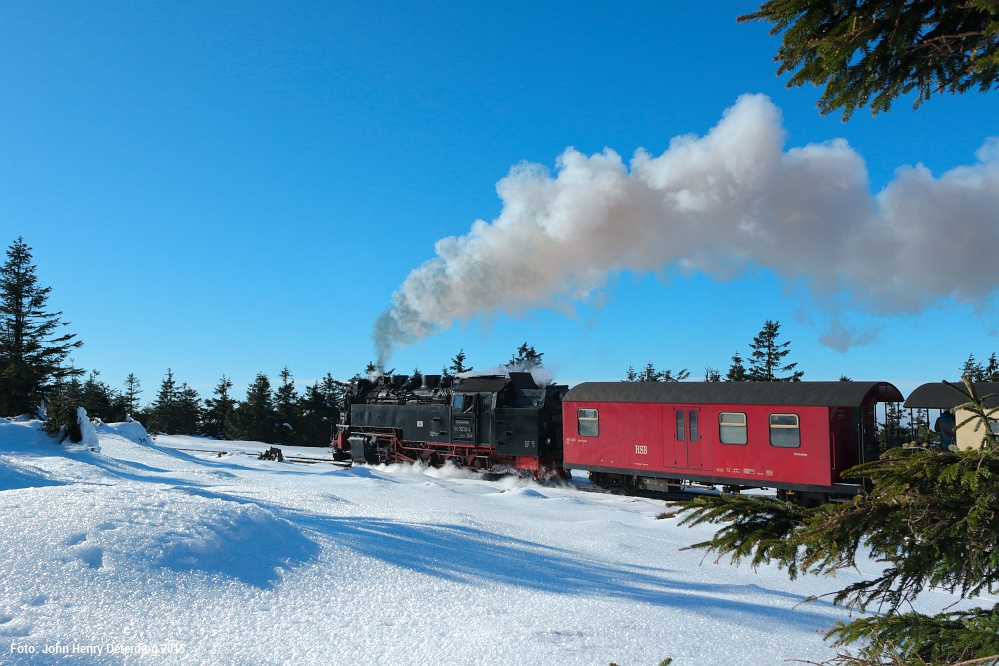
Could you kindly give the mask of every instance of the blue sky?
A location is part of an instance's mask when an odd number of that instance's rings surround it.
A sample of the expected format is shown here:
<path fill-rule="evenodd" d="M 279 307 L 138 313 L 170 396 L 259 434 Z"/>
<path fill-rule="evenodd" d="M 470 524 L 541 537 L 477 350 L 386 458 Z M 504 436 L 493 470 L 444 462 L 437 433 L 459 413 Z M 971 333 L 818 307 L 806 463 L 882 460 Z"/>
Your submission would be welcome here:
<path fill-rule="evenodd" d="M 474 219 L 492 220 L 501 212 L 495 184 L 521 159 L 549 166 L 568 145 L 588 154 L 611 147 L 627 159 L 639 146 L 659 155 L 676 135 L 707 132 L 742 93 L 766 93 L 783 112 L 788 147 L 843 137 L 866 161 L 873 193 L 882 189 L 900 166 L 922 163 L 935 174 L 975 161 L 974 152 L 999 130 L 996 93 L 938 97 L 913 113 L 909 99 L 875 119 L 863 110 L 847 123 L 816 113 L 817 89 L 786 89 L 771 60 L 778 44 L 764 25 L 735 23 L 754 3 L 453 3 L 73 3 L 7 4 L 0 34 L 0 241 L 22 236 L 33 249 L 41 281 L 53 287 L 51 302 L 85 343 L 73 360 L 118 387 L 129 371 L 138 374 L 149 399 L 167 368 L 205 394 L 224 372 L 243 386 L 260 370 L 274 377 L 285 364 L 300 382 L 326 374 L 347 378 L 374 357 L 370 329 L 408 273 L 432 256 L 437 239 L 467 233 Z M 768 271 L 751 271 L 727 283 L 667 269 L 654 274 L 614 274 L 601 307 L 580 306 L 575 317 L 543 310 L 473 319 L 396 353 L 389 366 L 435 372 L 462 347 L 477 368 L 499 364 L 524 340 L 534 343 L 563 382 L 619 379 L 630 364 L 690 369 L 696 377 L 707 364 L 725 370 L 733 351 L 743 351 L 765 319 L 778 319 L 806 379 L 864 378 L 892 380 L 904 389 L 952 375 L 970 351 L 981 357 L 997 348 L 995 311 L 944 300 L 918 314 L 889 317 L 851 315 L 879 335 L 873 343 L 841 353 L 820 345 L 822 315 Z"/>

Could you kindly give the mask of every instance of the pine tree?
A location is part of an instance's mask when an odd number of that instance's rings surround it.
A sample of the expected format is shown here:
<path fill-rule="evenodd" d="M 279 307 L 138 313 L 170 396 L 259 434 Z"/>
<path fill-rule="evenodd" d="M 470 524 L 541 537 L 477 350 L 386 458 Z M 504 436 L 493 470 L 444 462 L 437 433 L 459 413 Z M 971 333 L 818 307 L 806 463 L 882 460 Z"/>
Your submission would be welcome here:
<path fill-rule="evenodd" d="M 657 370 L 650 360 L 641 372 L 636 372 L 632 366 L 629 367 L 624 381 L 633 382 L 672 382 L 683 381 L 689 377 L 689 371 L 685 369 L 680 370 L 675 376 L 670 369 L 662 371 Z"/>
<path fill-rule="evenodd" d="M 300 417 L 300 409 L 297 395 L 289 368 L 285 366 L 280 374 L 281 384 L 274 392 L 274 399 L 276 422 L 276 434 L 278 442 L 285 445 L 291 445 L 295 443 Z"/>
<path fill-rule="evenodd" d="M 972 381 L 979 382 L 995 382 L 999 381 L 999 361 L 994 351 L 990 357 L 987 365 L 980 362 L 976 362 L 974 355 L 970 353 L 968 358 L 961 367 L 961 377 L 969 377 Z"/>
<path fill-rule="evenodd" d="M 308 446 L 328 446 L 332 440 L 340 415 L 338 407 L 344 395 L 344 385 L 333 378 L 328 372 L 322 380 L 306 388 L 305 394 L 300 401 L 301 418 L 300 437 L 302 444 Z"/>
<path fill-rule="evenodd" d="M 827 575 L 855 567 L 859 552 L 881 564 L 872 578 L 852 583 L 835 594 L 833 602 L 859 612 L 872 607 L 878 611 L 835 626 L 829 635 L 837 647 L 858 646 L 855 653 L 841 653 L 827 664 L 850 666 L 893 664 L 945 665 L 990 657 L 999 660 L 999 606 L 926 615 L 912 610 L 913 601 L 928 588 L 939 588 L 969 599 L 999 591 L 999 482 L 999 442 L 987 424 L 999 410 L 985 405 L 992 396 L 978 396 L 970 377 L 960 386 L 952 385 L 968 401 L 959 407 L 972 415 L 960 427 L 978 428 L 984 435 L 982 449 L 959 452 L 893 449 L 875 461 L 845 471 L 844 478 L 867 478 L 871 483 L 871 492 L 847 502 L 808 508 L 765 496 L 725 495 L 699 498 L 679 508 L 685 515 L 680 524 L 696 525 L 706 523 L 725 525 L 710 540 L 691 546 L 730 556 L 734 563 L 748 557 L 754 566 L 773 562 L 787 570 L 792 580 L 801 574 Z"/>
<path fill-rule="evenodd" d="M 543 354 L 536 351 L 534 345 L 529 345 L 526 341 L 520 345 L 512 356 L 506 367 L 511 368 L 522 366 L 530 366 L 541 367 Z"/>
<path fill-rule="evenodd" d="M 461 348 L 457 355 L 451 359 L 451 365 L 446 367 L 442 371 L 443 376 L 457 376 L 463 373 L 473 372 L 473 367 L 464 365 L 466 358 L 465 352 Z"/>
<path fill-rule="evenodd" d="M 178 391 L 173 375 L 172 370 L 168 368 L 167 374 L 162 381 L 156 398 L 149 408 L 148 425 L 150 432 L 155 433 L 176 434 Z"/>
<path fill-rule="evenodd" d="M 275 443 L 275 424 L 276 420 L 269 378 L 262 372 L 257 374 L 253 383 L 249 385 L 245 400 L 239 403 L 235 411 L 232 421 L 235 433 L 240 439 L 270 443 Z"/>
<path fill-rule="evenodd" d="M 197 435 L 202 431 L 201 422 L 201 400 L 197 391 L 184 382 L 177 391 L 171 434 Z"/>
<path fill-rule="evenodd" d="M 82 385 L 81 402 L 80 406 L 85 408 L 90 418 L 98 418 L 105 422 L 119 422 L 124 420 L 126 412 L 126 402 L 124 397 L 106 383 L 99 380 L 99 371 L 93 370 L 87 379 Z"/>
<path fill-rule="evenodd" d="M 46 397 L 59 381 L 83 374 L 83 369 L 62 366 L 71 349 L 79 348 L 83 343 L 74 339 L 74 334 L 55 335 L 57 330 L 66 324 L 60 321 L 61 312 L 46 312 L 46 303 L 52 287 L 39 287 L 35 266 L 31 262 L 31 250 L 20 237 L 7 249 L 7 260 L 0 269 L 0 416 L 15 416 L 21 414 L 36 414 Z"/>
<path fill-rule="evenodd" d="M 981 377 L 984 373 L 984 369 L 981 363 L 977 363 L 973 354 L 969 354 L 968 359 L 964 362 L 960 371 L 960 376 L 970 378 L 974 381 L 982 381 Z"/>
<path fill-rule="evenodd" d="M 231 439 L 229 431 L 236 401 L 230 396 L 229 392 L 233 386 L 233 382 L 224 375 L 213 390 L 214 398 L 205 399 L 202 432 L 208 436 L 217 439 Z"/>
<path fill-rule="evenodd" d="M 748 374 L 743 364 L 743 360 L 738 352 L 735 352 L 732 358 L 732 362 L 724 380 L 727 381 L 748 381 L 749 379 Z"/>
<path fill-rule="evenodd" d="M 711 366 L 706 366 L 704 373 L 704 382 L 721 382 L 721 376 L 720 372 Z"/>
<path fill-rule="evenodd" d="M 794 72 L 786 85 L 799 87 L 808 83 L 825 88 L 817 103 L 822 114 L 842 109 L 844 121 L 856 110 L 869 104 L 873 113 L 887 111 L 894 100 L 915 90 L 914 107 L 940 92 L 962 93 L 975 88 L 984 93 L 999 84 L 999 3 L 994 0 L 967 0 L 963 1 L 859 0 L 847 2 L 832 0 L 766 0 L 755 13 L 738 17 L 739 22 L 763 20 L 773 23 L 771 35 L 783 34 L 783 41 L 777 52 L 778 74 Z"/>
<path fill-rule="evenodd" d="M 781 367 L 782 360 L 790 353 L 790 342 L 778 343 L 780 323 L 776 321 L 767 320 L 762 330 L 749 345 L 752 350 L 748 375 L 749 381 L 799 381 L 804 372 L 795 370 L 797 363 L 791 363 Z M 783 373 L 792 373 L 784 376 Z"/>
<path fill-rule="evenodd" d="M 142 393 L 139 380 L 133 373 L 129 373 L 125 381 L 125 388 L 124 397 L 127 414 L 133 415 L 137 413 L 139 409 L 138 395 Z"/>
<path fill-rule="evenodd" d="M 999 361 L 995 352 L 993 352 L 990 356 L 988 363 L 983 369 L 983 376 L 982 381 L 991 382 L 999 382 Z"/>

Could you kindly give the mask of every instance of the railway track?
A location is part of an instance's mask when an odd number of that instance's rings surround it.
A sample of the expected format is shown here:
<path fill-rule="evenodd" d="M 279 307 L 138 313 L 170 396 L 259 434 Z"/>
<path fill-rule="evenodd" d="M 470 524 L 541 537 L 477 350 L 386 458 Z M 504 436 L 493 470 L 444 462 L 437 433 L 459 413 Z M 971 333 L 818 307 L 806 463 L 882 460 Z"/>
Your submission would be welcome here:
<path fill-rule="evenodd" d="M 675 492 L 647 491 L 639 490 L 629 492 L 620 487 L 600 488 L 595 486 L 591 487 L 555 482 L 538 482 L 544 485 L 554 488 L 569 488 L 582 492 L 669 501 L 689 501 L 700 496 L 713 494 L 709 490 L 701 488 Z M 328 458 L 315 457 L 296 455 L 285 455 L 283 459 L 291 463 L 304 464 L 329 464 L 342 468 L 349 468 L 353 466 L 352 461 L 339 461 Z M 220 457 L 228 455 L 228 451 L 221 451 L 178 447 L 176 450 L 190 452 L 216 454 Z M 481 474 L 482 480 L 497 481 L 507 475 L 486 472 Z M 250 456 L 259 459 L 260 452 L 243 451 L 244 455 Z"/>

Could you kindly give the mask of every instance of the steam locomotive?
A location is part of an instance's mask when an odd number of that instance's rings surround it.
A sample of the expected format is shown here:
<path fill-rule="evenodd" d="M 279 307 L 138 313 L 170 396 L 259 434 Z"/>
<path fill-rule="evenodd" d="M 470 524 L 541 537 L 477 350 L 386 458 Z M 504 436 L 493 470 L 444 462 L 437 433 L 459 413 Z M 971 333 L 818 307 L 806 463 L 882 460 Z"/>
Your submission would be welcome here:
<path fill-rule="evenodd" d="M 439 466 L 449 462 L 461 467 L 492 472 L 517 471 L 540 477 L 566 476 L 563 468 L 562 397 L 569 391 L 566 385 L 538 386 L 529 372 L 511 372 L 507 375 L 478 376 L 465 378 L 436 375 L 413 376 L 393 375 L 372 379 L 356 378 L 349 383 L 343 413 L 350 416 L 348 422 L 340 426 L 333 442 L 334 454 L 357 463 L 381 464 L 419 461 L 431 466 Z"/>

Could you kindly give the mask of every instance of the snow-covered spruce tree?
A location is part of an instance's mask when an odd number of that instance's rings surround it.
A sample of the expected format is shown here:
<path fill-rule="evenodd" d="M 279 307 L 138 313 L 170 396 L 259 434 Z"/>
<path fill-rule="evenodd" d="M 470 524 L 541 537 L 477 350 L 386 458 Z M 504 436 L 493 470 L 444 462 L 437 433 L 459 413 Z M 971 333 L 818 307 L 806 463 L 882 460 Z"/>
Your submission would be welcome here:
<path fill-rule="evenodd" d="M 72 443 L 81 442 L 82 434 L 78 420 L 78 408 L 83 402 L 83 385 L 79 380 L 78 376 L 72 376 L 67 379 L 58 381 L 49 394 L 45 404 L 46 418 L 43 428 L 48 434 L 54 437 L 60 437 L 60 441 L 68 438 Z"/>
<path fill-rule="evenodd" d="M 685 514 L 681 524 L 725 524 L 710 540 L 691 546 L 731 557 L 735 563 L 748 558 L 754 566 L 774 562 L 794 579 L 800 574 L 831 574 L 854 566 L 858 551 L 866 545 L 872 558 L 886 565 L 882 575 L 850 585 L 834 594 L 834 603 L 858 611 L 878 611 L 835 626 L 828 636 L 840 650 L 830 665 L 942 665 L 999 655 L 999 607 L 923 614 L 911 610 L 911 602 L 926 588 L 939 588 L 969 598 L 999 591 L 999 442 L 986 423 L 999 412 L 984 405 L 989 396 L 978 397 L 972 382 L 966 378 L 963 386 L 953 385 L 968 401 L 960 407 L 973 415 L 962 425 L 983 433 L 983 446 L 978 450 L 947 452 L 893 448 L 879 459 L 844 472 L 844 477 L 870 479 L 872 491 L 849 502 L 808 508 L 767 497 L 732 495 L 698 499 L 678 509 Z M 860 645 L 851 652 L 847 646 Z"/>
<path fill-rule="evenodd" d="M 83 345 L 73 334 L 56 335 L 57 331 L 66 324 L 60 320 L 61 312 L 46 312 L 46 303 L 52 287 L 41 287 L 38 282 L 36 268 L 32 263 L 31 250 L 20 236 L 7 250 L 7 259 L 0 269 L 0 416 L 15 416 L 21 414 L 35 414 L 59 381 L 83 374 L 83 370 L 62 365 L 70 351 Z"/>

